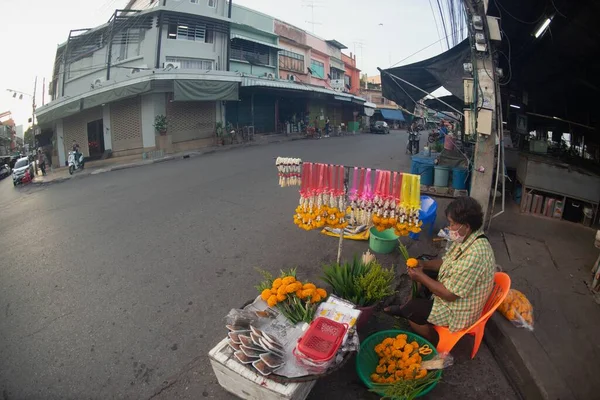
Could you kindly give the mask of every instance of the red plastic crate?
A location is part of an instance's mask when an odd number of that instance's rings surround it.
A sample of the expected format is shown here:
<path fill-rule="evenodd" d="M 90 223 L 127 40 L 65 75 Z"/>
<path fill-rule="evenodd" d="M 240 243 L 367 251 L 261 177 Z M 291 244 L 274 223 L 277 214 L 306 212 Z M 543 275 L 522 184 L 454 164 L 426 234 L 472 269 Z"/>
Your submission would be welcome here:
<path fill-rule="evenodd" d="M 347 326 L 323 317 L 319 317 L 313 321 L 307 331 L 299 341 L 297 347 L 300 352 L 305 356 L 314 361 L 325 361 L 331 359 L 337 352 L 341 344 L 347 330 Z"/>

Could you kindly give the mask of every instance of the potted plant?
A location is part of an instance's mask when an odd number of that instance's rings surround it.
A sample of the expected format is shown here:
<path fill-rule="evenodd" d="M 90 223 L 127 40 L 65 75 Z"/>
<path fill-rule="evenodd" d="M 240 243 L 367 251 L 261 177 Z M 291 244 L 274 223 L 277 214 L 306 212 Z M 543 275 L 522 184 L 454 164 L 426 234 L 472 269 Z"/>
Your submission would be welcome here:
<path fill-rule="evenodd" d="M 394 294 L 393 283 L 395 276 L 393 269 L 388 269 L 384 268 L 372 257 L 365 257 L 364 255 L 362 260 L 355 257 L 352 263 L 332 264 L 324 267 L 324 273 L 323 280 L 330 285 L 332 289 L 332 293 L 355 304 L 357 308 L 361 310 L 361 314 L 357 322 L 357 328 L 360 329 L 370 318 L 373 314 L 377 305 L 386 298 Z"/>
<path fill-rule="evenodd" d="M 156 115 L 155 118 L 154 123 L 153 125 L 156 131 L 157 132 L 162 136 L 166 135 L 167 131 L 168 123 L 167 117 L 166 116 L 161 114 L 162 115 Z"/>

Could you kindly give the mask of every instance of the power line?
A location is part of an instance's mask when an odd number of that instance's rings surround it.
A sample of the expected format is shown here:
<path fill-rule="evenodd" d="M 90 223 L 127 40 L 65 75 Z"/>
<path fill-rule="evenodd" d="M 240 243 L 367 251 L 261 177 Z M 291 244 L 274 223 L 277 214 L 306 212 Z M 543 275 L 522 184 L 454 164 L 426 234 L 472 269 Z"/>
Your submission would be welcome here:
<path fill-rule="evenodd" d="M 436 31 L 438 35 L 438 37 L 439 39 L 441 35 L 440 34 L 439 28 L 433 7 L 431 0 L 429 0 L 429 3 L 432 14 L 436 28 Z M 443 47 L 441 43 L 441 39 L 439 40 L 440 44 L 441 50 L 444 51 Z"/>
<path fill-rule="evenodd" d="M 454 34 L 457 32 L 453 32 L 451 33 L 445 37 L 438 40 L 412 54 L 401 60 L 390 66 L 390 68 L 391 68 L 410 58 L 419 53 L 431 47 L 444 40 L 449 36 Z"/>

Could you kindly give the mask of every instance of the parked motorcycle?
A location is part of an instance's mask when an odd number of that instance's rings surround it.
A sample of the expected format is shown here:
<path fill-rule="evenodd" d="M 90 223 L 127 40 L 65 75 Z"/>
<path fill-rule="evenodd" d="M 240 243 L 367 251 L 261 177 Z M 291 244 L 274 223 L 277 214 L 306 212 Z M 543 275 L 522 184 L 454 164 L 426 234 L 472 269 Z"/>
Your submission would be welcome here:
<path fill-rule="evenodd" d="M 418 154 L 419 152 L 420 133 L 419 133 L 418 129 L 413 130 L 409 128 L 408 133 L 408 139 L 406 151 L 407 153 L 412 155 L 414 154 Z"/>
<path fill-rule="evenodd" d="M 85 163 L 83 154 L 79 153 L 77 159 L 76 158 L 76 153 L 72 151 L 70 151 L 68 155 L 68 162 L 69 174 L 72 175 L 75 171 L 84 169 L 84 165 Z"/>

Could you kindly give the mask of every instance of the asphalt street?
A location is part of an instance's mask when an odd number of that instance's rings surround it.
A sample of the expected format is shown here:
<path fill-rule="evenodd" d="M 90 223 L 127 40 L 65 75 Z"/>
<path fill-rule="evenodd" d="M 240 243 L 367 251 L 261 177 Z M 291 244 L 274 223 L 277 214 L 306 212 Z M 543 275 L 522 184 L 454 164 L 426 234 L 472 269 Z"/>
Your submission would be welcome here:
<path fill-rule="evenodd" d="M 272 271 L 295 266 L 303 277 L 317 279 L 323 263 L 335 260 L 338 242 L 317 233 L 300 231 L 291 221 L 298 199 L 297 188 L 279 188 L 274 158 L 278 156 L 300 157 L 305 160 L 408 171 L 410 162 L 404 151 L 407 135 L 402 131 L 383 136 L 374 135 L 289 142 L 248 148 L 96 175 L 42 187 L 13 188 L 10 178 L 0 181 L 0 387 L 4 399 L 134 399 L 233 398 L 220 388 L 210 368 L 207 352 L 225 336 L 224 317 L 229 310 L 258 295 L 254 286 L 260 279 L 256 267 Z M 475 361 L 460 362 L 430 398 L 514 398 L 514 394 L 484 345 Z M 343 372 L 319 382 L 310 398 L 378 398 L 359 385 L 350 364 Z M 349 243 L 344 249 L 345 258 L 366 249 L 366 243 Z"/>

